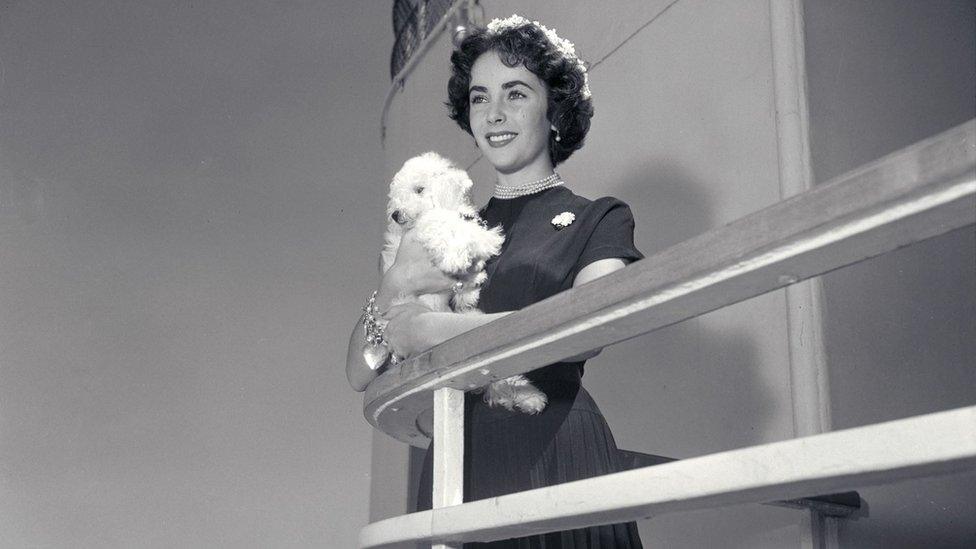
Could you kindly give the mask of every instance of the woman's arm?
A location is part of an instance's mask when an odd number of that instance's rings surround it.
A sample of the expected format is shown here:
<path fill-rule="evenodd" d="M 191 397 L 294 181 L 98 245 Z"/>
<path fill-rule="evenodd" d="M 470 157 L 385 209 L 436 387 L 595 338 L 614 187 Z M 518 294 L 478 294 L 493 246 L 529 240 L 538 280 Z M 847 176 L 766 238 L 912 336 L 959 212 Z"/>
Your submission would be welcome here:
<path fill-rule="evenodd" d="M 403 235 L 394 263 L 386 273 L 382 275 L 375 302 L 377 308 L 382 315 L 387 315 L 393 301 L 399 297 L 448 291 L 456 281 L 442 273 L 432 265 L 426 251 L 414 237 L 412 230 Z M 364 345 L 364 329 L 362 323 L 364 317 L 360 316 L 352 330 L 347 349 L 346 373 L 348 382 L 357 391 L 363 391 L 366 387 L 379 373 L 368 366 L 363 355 Z"/>
<path fill-rule="evenodd" d="M 619 258 L 609 258 L 595 261 L 581 269 L 574 280 L 574 288 L 623 268 L 627 265 L 624 260 Z"/>
<path fill-rule="evenodd" d="M 623 268 L 626 264 L 625 261 L 619 258 L 609 258 L 595 261 L 581 269 L 574 280 L 574 288 Z M 598 355 L 602 350 L 602 348 L 589 351 L 564 359 L 565 362 L 577 362 L 587 360 Z"/>
<path fill-rule="evenodd" d="M 377 371 L 369 367 L 365 360 L 363 353 L 365 344 L 364 337 L 363 315 L 361 315 L 353 329 L 349 342 L 347 351 L 346 370 L 347 380 L 355 391 L 363 391 L 369 383 L 378 375 Z M 401 293 L 408 293 L 409 289 L 396 268 L 392 268 L 382 279 L 380 287 L 377 291 L 376 302 L 377 308 L 382 311 L 389 309 L 391 301 Z"/>
<path fill-rule="evenodd" d="M 459 314 L 447 312 L 434 312 L 414 303 L 392 307 L 387 313 L 389 320 L 384 336 L 390 346 L 398 355 L 408 357 L 422 352 L 458 335 L 511 313 L 507 312 L 491 314 Z M 351 336 L 348 349 L 346 367 L 347 378 L 351 386 L 357 391 L 363 391 L 366 387 L 379 373 L 367 365 L 363 356 L 364 331 L 361 317 Z"/>
<path fill-rule="evenodd" d="M 363 355 L 364 339 L 364 330 L 362 322 L 362 315 L 354 328 L 349 341 L 347 353 L 346 370 L 347 379 L 351 387 L 357 391 L 363 391 L 366 387 L 376 376 L 377 372 L 371 369 L 366 363 Z"/>
<path fill-rule="evenodd" d="M 423 293 L 410 286 L 411 279 L 421 278 L 428 287 L 454 281 L 446 277 L 439 281 L 434 274 L 414 268 L 412 274 L 395 264 L 384 277 L 377 295 L 377 306 L 390 321 L 385 330 L 385 336 L 391 347 L 401 356 L 413 356 L 458 335 L 507 315 L 514 311 L 480 315 L 432 312 L 414 303 L 390 308 L 389 304 L 398 294 Z M 379 374 L 367 365 L 363 357 L 363 334 L 362 317 L 360 317 L 350 338 L 346 366 L 347 379 L 354 390 L 361 391 Z M 583 268 L 574 280 L 574 287 L 596 279 L 624 267 L 626 262 L 618 258 L 597 260 Z M 600 354 L 601 348 L 567 358 L 566 362 L 586 360 Z M 410 264 L 409 259 L 401 263 Z M 405 247 L 401 243 L 401 253 Z M 399 253 L 397 263 L 401 262 Z M 409 249 L 405 255 L 411 254 Z"/>
<path fill-rule="evenodd" d="M 395 351 L 402 356 L 413 356 L 458 335 L 507 315 L 514 311 L 486 314 L 463 315 L 447 312 L 432 312 L 416 304 L 407 304 L 391 308 L 388 315 L 390 321 L 386 328 L 385 337 Z M 596 279 L 624 267 L 626 263 L 621 259 L 614 258 L 595 261 L 581 270 L 574 281 L 574 287 Z M 564 359 L 568 362 L 585 360 L 599 354 L 600 348 Z"/>
<path fill-rule="evenodd" d="M 385 336 L 391 347 L 399 355 L 407 357 L 414 356 L 456 336 L 510 314 L 512 311 L 488 314 L 460 314 L 449 312 L 434 312 L 416 304 L 408 304 L 392 308 L 389 314 L 390 321 L 385 330 Z"/>

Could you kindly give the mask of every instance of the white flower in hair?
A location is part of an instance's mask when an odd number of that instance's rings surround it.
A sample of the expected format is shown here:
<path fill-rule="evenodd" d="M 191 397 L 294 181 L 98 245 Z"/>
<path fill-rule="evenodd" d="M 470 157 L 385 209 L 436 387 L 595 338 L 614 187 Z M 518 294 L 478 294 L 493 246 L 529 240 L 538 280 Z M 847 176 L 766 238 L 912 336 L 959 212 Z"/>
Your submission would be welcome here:
<path fill-rule="evenodd" d="M 576 65 L 583 75 L 584 81 L 581 91 L 583 98 L 588 100 L 591 96 L 586 66 L 576 53 L 574 44 L 569 41 L 558 36 L 555 29 L 551 29 L 536 21 L 531 21 L 514 13 L 511 17 L 503 19 L 497 18 L 488 23 L 487 28 L 489 33 L 495 34 L 529 25 L 534 26 L 541 30 L 550 42 L 564 58 Z"/>
<path fill-rule="evenodd" d="M 496 18 L 487 24 L 487 30 L 492 33 L 498 33 L 505 30 L 517 28 L 531 23 L 530 21 L 516 14 L 504 19 Z"/>

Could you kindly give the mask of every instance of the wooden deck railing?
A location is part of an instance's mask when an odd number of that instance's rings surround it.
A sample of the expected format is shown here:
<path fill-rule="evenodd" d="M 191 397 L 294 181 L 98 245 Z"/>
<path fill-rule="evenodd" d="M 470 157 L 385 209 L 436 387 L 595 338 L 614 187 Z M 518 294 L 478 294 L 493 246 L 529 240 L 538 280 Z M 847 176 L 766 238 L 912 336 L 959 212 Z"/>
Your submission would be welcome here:
<path fill-rule="evenodd" d="M 427 446 L 427 437 L 421 428 L 437 400 L 439 433 L 460 434 L 463 392 L 595 348 L 621 341 L 976 222 L 976 121 L 971 121 L 908 147 L 756 213 L 682 243 L 607 276 L 555 296 L 448 341 L 380 375 L 367 389 L 363 407 L 369 423 L 393 437 L 416 446 Z M 976 406 L 948 412 L 733 451 L 460 505 L 460 459 L 456 444 L 444 444 L 442 459 L 454 460 L 438 469 L 449 477 L 435 480 L 436 503 L 445 507 L 367 525 L 360 536 L 362 547 L 377 547 L 403 540 L 484 541 L 581 526 L 630 520 L 669 511 L 801 497 L 838 489 L 976 467 Z M 843 457 L 836 456 L 838 444 L 844 447 Z M 894 443 L 902 436 L 911 444 Z"/>

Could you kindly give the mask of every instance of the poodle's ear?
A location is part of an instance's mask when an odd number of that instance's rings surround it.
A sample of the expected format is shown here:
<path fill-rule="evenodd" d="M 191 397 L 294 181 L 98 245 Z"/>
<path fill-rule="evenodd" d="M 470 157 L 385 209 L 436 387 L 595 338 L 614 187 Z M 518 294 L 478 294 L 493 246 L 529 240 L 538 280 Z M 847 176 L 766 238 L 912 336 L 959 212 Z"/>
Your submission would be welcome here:
<path fill-rule="evenodd" d="M 473 186 L 473 182 L 465 171 L 455 168 L 450 173 L 452 186 L 459 191 L 460 196 L 469 198 L 470 199 Z"/>
<path fill-rule="evenodd" d="M 460 183 L 462 187 L 465 191 L 471 190 L 473 186 L 473 182 L 465 171 L 459 169 L 458 177 L 460 178 Z"/>

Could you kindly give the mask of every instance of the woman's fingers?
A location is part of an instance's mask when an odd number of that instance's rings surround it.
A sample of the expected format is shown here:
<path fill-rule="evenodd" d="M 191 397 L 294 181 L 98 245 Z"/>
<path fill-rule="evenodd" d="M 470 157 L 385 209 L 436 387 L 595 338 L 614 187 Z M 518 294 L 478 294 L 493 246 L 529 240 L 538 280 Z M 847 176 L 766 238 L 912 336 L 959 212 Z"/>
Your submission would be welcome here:
<path fill-rule="evenodd" d="M 425 312 L 430 312 L 430 309 L 421 304 L 412 302 L 392 306 L 384 315 L 384 317 L 392 321 L 393 319 L 405 314 L 411 316 Z"/>
<path fill-rule="evenodd" d="M 418 315 L 430 311 L 427 307 L 413 302 L 394 306 L 383 315 L 388 321 L 384 332 L 384 336 L 392 351 L 402 357 L 409 357 L 417 352 L 420 338 L 415 320 Z"/>
<path fill-rule="evenodd" d="M 426 249 L 416 238 L 415 230 L 411 230 L 404 234 L 398 250 L 394 265 L 402 274 L 402 278 L 408 281 L 410 293 L 416 295 L 427 293 L 437 293 L 446 291 L 453 287 L 456 279 L 444 273 L 434 266 Z"/>

